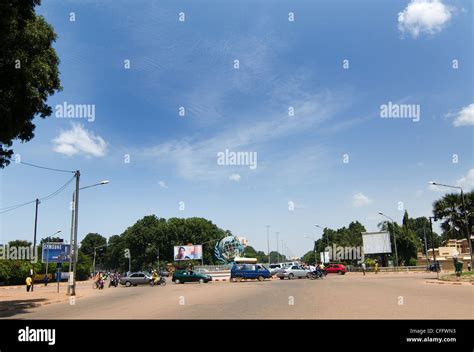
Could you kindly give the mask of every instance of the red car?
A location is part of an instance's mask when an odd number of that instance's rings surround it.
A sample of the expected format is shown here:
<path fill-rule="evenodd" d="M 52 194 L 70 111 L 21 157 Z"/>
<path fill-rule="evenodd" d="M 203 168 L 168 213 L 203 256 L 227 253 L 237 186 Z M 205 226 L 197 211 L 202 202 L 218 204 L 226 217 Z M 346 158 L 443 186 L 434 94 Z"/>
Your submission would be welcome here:
<path fill-rule="evenodd" d="M 347 271 L 343 264 L 328 264 L 326 267 L 326 273 L 336 273 L 342 275 L 344 275 Z"/>

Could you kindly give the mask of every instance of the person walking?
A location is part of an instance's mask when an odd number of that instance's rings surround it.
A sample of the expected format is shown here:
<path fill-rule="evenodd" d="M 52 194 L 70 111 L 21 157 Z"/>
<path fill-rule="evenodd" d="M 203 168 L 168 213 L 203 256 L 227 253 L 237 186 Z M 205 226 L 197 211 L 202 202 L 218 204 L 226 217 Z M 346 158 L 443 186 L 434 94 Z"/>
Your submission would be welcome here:
<path fill-rule="evenodd" d="M 378 261 L 375 261 L 375 267 L 374 268 L 375 274 L 377 274 L 379 270 L 379 266 Z"/>
<path fill-rule="evenodd" d="M 32 284 L 32 280 L 31 276 L 28 275 L 28 276 L 25 281 L 26 285 L 26 288 L 27 292 L 31 292 L 30 291 Z"/>
<path fill-rule="evenodd" d="M 48 286 L 47 285 L 49 281 L 49 276 L 46 274 L 45 274 L 43 279 L 44 285 L 44 286 Z"/>
<path fill-rule="evenodd" d="M 467 264 L 467 268 L 470 273 L 471 270 L 471 264 L 470 260 Z"/>
<path fill-rule="evenodd" d="M 366 273 L 366 266 L 365 262 L 362 262 L 361 266 L 362 268 L 363 274 L 365 277 Z"/>

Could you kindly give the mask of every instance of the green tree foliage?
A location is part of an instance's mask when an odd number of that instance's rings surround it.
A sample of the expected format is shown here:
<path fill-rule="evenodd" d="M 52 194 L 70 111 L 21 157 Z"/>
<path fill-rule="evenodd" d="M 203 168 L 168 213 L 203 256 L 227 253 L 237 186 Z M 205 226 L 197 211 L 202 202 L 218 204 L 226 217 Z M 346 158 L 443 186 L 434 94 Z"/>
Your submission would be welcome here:
<path fill-rule="evenodd" d="M 46 104 L 47 99 L 57 91 L 61 89 L 58 68 L 59 60 L 52 45 L 56 38 L 53 28 L 47 23 L 43 17 L 35 15 L 35 6 L 40 5 L 40 0 L 5 0 L 0 2 L 0 115 L 2 119 L 2 127 L 0 131 L 0 168 L 7 166 L 13 154 L 11 147 L 14 140 L 18 139 L 23 142 L 33 139 L 35 126 L 32 121 L 37 114 L 43 118 L 51 115 L 52 111 L 51 107 Z"/>
<path fill-rule="evenodd" d="M 107 239 L 99 234 L 97 233 L 88 233 L 80 243 L 79 253 L 83 253 L 85 257 L 89 258 L 90 262 L 93 263 L 94 253 L 94 249 L 96 249 L 96 268 L 99 268 L 103 267 L 105 257 L 104 252 L 106 251 Z"/>
<path fill-rule="evenodd" d="M 315 265 L 318 261 L 319 263 L 319 254 L 318 254 L 313 251 L 309 251 L 301 257 L 301 261 L 309 265 Z"/>
<path fill-rule="evenodd" d="M 405 217 L 404 215 L 404 224 L 410 229 L 415 232 L 418 239 L 419 245 L 419 249 L 425 254 L 425 235 L 428 249 L 435 247 L 436 248 L 442 245 L 442 238 L 433 230 L 433 236 L 431 236 L 431 232 L 429 219 L 427 217 L 409 218 L 407 212 Z"/>
<path fill-rule="evenodd" d="M 214 254 L 214 247 L 217 241 L 232 234 L 228 231 L 224 231 L 208 220 L 201 218 L 171 218 L 167 220 L 163 218 L 159 218 L 154 215 L 144 217 L 128 228 L 122 234 L 110 237 L 104 256 L 104 265 L 110 269 L 128 270 L 128 258 L 124 258 L 124 249 L 130 249 L 132 270 L 147 270 L 157 267 L 158 254 L 161 266 L 174 261 L 173 254 L 174 246 L 190 244 L 203 244 L 203 256 L 205 264 L 217 264 Z"/>
<path fill-rule="evenodd" d="M 348 227 L 343 227 L 335 230 L 328 228 L 324 228 L 322 238 L 316 241 L 316 252 L 318 253 L 323 252 L 328 245 L 331 247 L 334 245 L 344 247 L 355 247 L 362 246 L 362 238 L 361 233 L 366 231 L 365 227 L 361 223 L 357 221 L 352 221 Z"/>
<path fill-rule="evenodd" d="M 379 228 L 389 232 L 391 236 L 392 258 L 395 262 L 395 243 L 394 236 L 396 236 L 396 240 L 398 256 L 398 265 L 409 265 L 412 261 L 412 259 L 417 259 L 417 250 L 421 247 L 421 243 L 415 231 L 410 226 L 410 219 L 407 212 L 405 210 L 402 227 L 396 222 L 393 224 L 387 221 L 379 224 Z"/>
<path fill-rule="evenodd" d="M 88 233 L 81 242 L 80 245 L 80 251 L 89 256 L 93 256 L 94 252 L 94 248 L 101 246 L 106 246 L 107 244 L 107 239 L 99 234 L 97 233 Z M 98 254 L 98 249 L 97 252 Z"/>
<path fill-rule="evenodd" d="M 442 221 L 441 227 L 443 231 L 442 237 L 444 242 L 450 239 L 460 239 L 467 238 L 466 229 L 466 225 L 464 213 L 464 209 L 462 209 L 462 199 L 460 193 L 453 193 L 445 195 L 440 199 L 433 203 L 433 215 Z M 466 209 L 470 223 L 469 229 L 472 229 L 472 223 L 474 215 L 474 192 L 469 192 L 464 195 L 464 199 L 466 204 Z"/>

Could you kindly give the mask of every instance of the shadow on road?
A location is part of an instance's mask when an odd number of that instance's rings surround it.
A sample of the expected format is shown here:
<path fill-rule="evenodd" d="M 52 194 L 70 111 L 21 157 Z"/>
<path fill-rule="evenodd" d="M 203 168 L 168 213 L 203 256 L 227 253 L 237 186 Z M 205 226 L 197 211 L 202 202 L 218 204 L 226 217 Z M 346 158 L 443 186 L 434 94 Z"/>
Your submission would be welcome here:
<path fill-rule="evenodd" d="M 43 298 L 38 298 L 36 299 L 17 300 L 3 301 L 0 302 L 0 318 L 5 318 L 14 316 L 18 314 L 24 313 L 25 310 L 33 308 L 40 306 L 40 303 L 47 300 Z"/>

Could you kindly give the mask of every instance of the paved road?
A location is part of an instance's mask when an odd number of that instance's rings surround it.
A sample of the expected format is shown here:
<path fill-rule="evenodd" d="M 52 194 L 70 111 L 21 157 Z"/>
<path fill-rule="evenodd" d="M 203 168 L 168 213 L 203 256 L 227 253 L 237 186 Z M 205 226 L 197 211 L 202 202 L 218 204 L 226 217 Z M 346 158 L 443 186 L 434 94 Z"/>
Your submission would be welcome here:
<path fill-rule="evenodd" d="M 75 306 L 64 302 L 26 310 L 17 313 L 9 318 L 42 319 L 66 318 L 79 319 L 87 318 L 122 319 L 179 319 L 183 318 L 196 319 L 240 319 L 244 318 L 277 319 L 463 319 L 474 319 L 474 305 L 473 286 L 458 286 L 429 284 L 425 283 L 426 279 L 435 278 L 430 274 L 369 275 L 350 274 L 343 276 L 332 275 L 322 280 L 278 280 L 259 282 L 192 284 L 177 285 L 170 282 L 166 287 L 123 287 L 106 289 L 89 294 L 77 300 Z"/>

